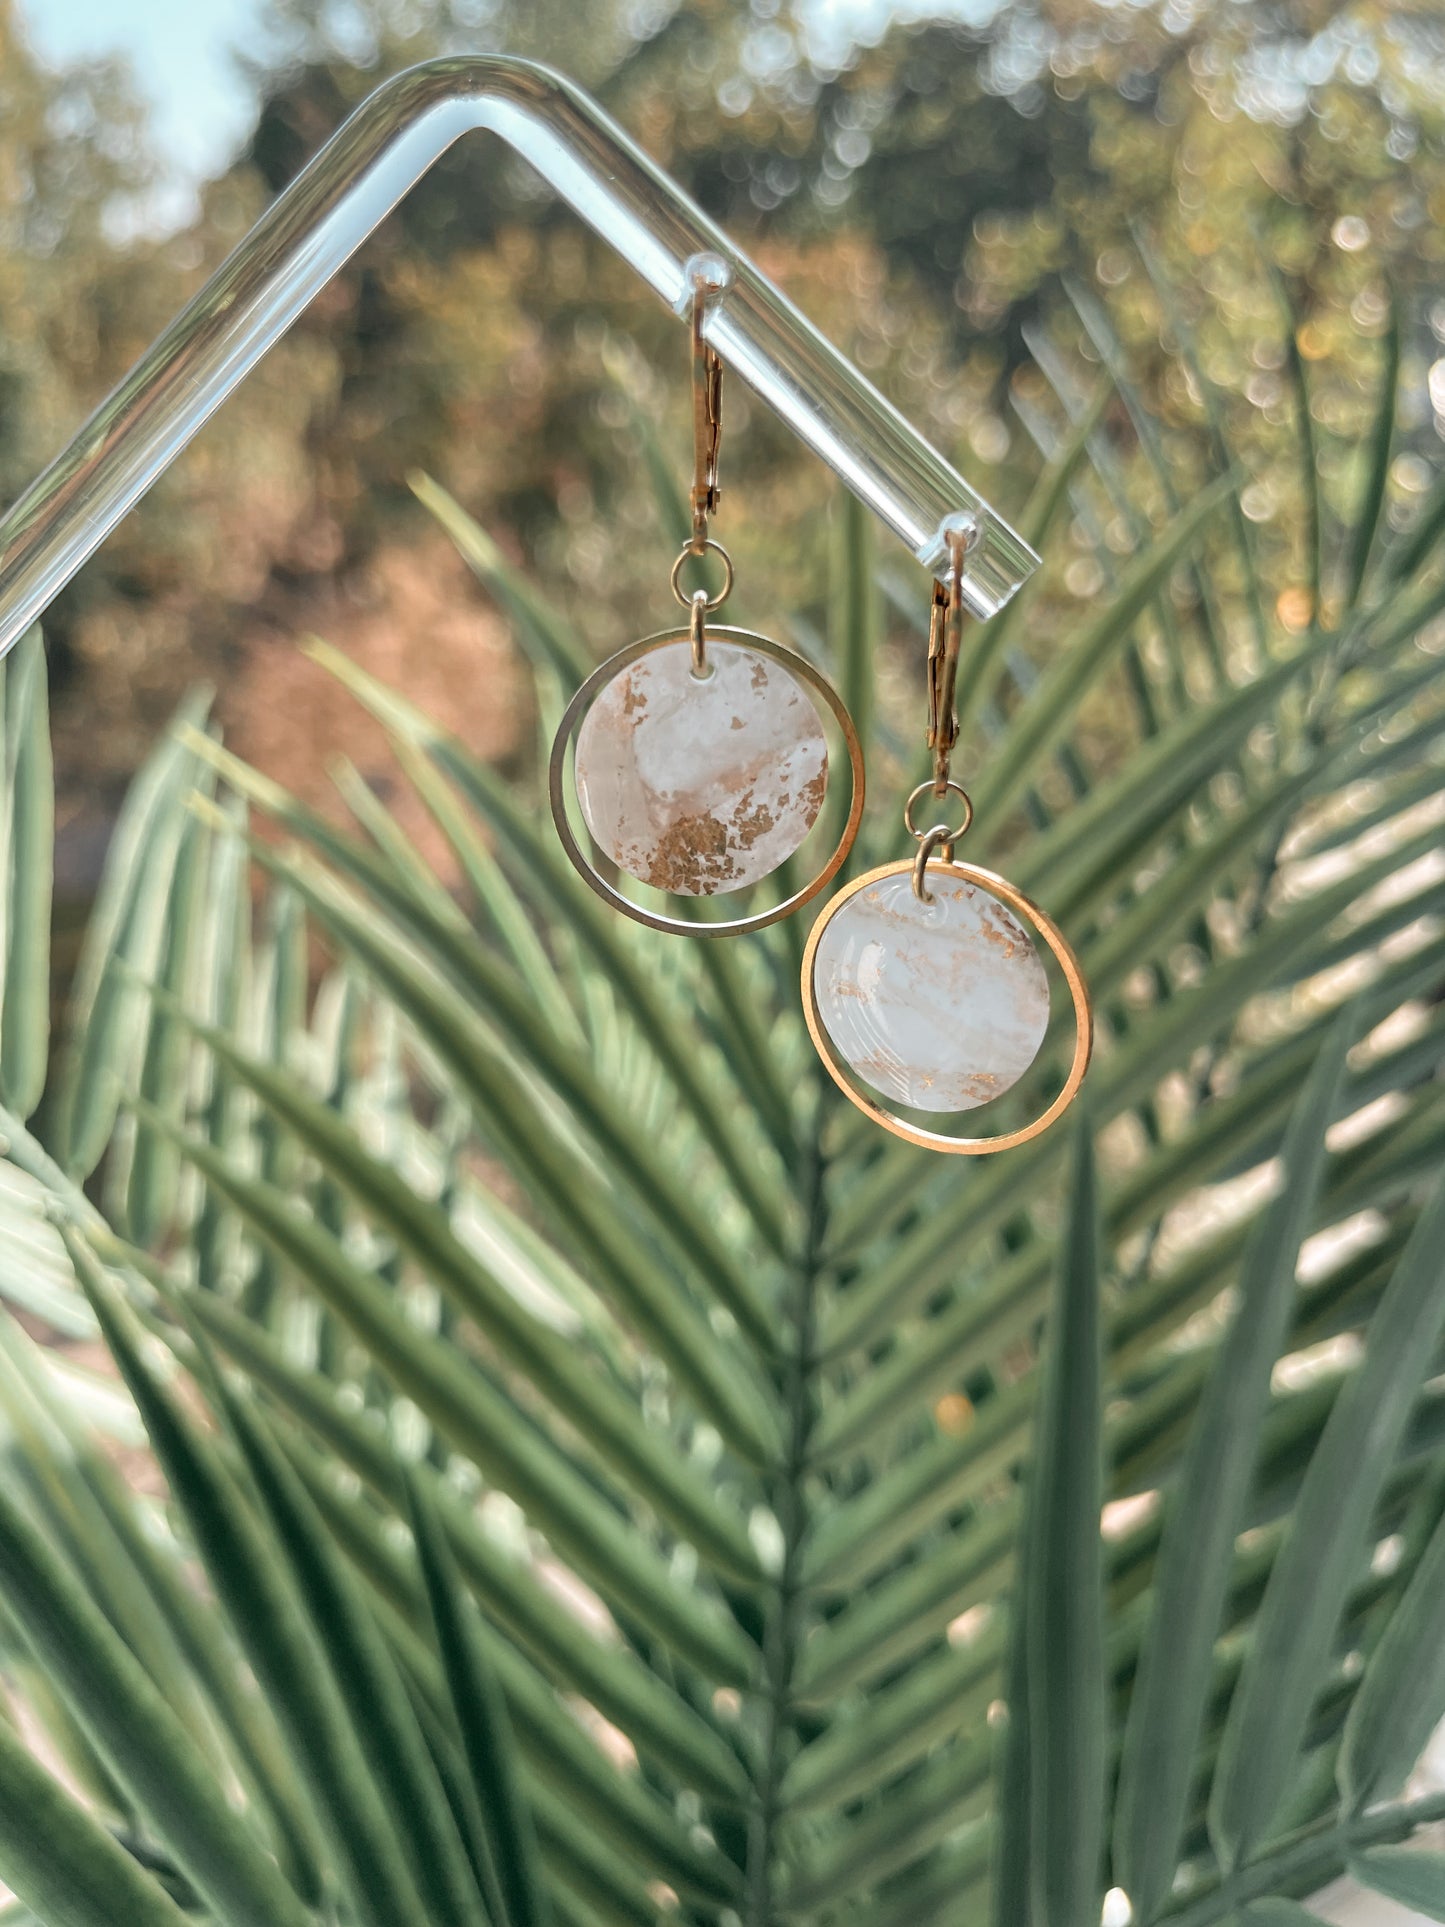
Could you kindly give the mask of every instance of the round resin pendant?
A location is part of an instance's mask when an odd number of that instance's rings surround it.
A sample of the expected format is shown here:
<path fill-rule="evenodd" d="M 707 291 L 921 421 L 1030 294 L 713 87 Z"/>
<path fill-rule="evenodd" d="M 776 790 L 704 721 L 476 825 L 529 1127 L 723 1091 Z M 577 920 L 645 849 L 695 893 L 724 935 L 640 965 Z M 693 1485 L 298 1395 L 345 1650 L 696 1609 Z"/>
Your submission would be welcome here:
<path fill-rule="evenodd" d="M 578 689 L 560 723 L 550 760 L 549 787 L 554 823 L 568 857 L 593 889 L 617 908 L 654 929 L 697 936 L 719 936 L 762 927 L 791 913 L 826 885 L 844 861 L 857 833 L 864 800 L 863 752 L 838 692 L 808 662 L 767 639 L 734 627 L 707 626 L 705 674 L 695 674 L 691 631 L 677 629 L 632 645 L 603 666 Z M 625 877 L 672 895 L 696 899 L 740 891 L 767 877 L 802 847 L 818 820 L 831 775 L 828 725 L 842 741 L 852 794 L 841 836 L 819 871 L 802 888 L 763 911 L 725 921 L 668 916 L 622 889 Z M 573 826 L 569 810 L 568 771 L 584 835 Z"/>
<path fill-rule="evenodd" d="M 596 844 L 626 873 L 666 893 L 701 896 L 737 891 L 772 873 L 802 844 L 818 815 L 827 785 L 828 748 L 815 706 L 789 669 L 741 645 L 713 640 L 707 648 L 708 674 L 694 674 L 691 647 L 683 641 L 655 650 L 616 673 L 593 701 L 577 734 L 574 780 L 582 815 Z"/>
<path fill-rule="evenodd" d="M 803 966 L 804 1007 L 809 1027 L 826 1067 L 851 1100 L 896 1134 L 934 1149 L 969 1153 L 993 1151 L 1024 1141 L 1052 1122 L 1075 1096 L 1088 1063 L 1093 1019 L 1078 963 L 1055 925 L 1010 884 L 974 866 L 936 860 L 926 867 L 927 902 L 915 893 L 913 861 L 886 867 L 860 879 L 831 903 L 811 936 Z M 898 1119 L 887 1107 L 953 1114 L 974 1109 L 1009 1091 L 1032 1065 L 1043 1042 L 1050 1018 L 1050 988 L 1037 938 L 1058 958 L 1074 1002 L 1079 1041 L 1065 1086 L 1041 1118 L 1020 1130 L 989 1138 L 955 1137 Z"/>
<path fill-rule="evenodd" d="M 873 1089 L 895 1102 L 932 1112 L 971 1110 L 1010 1089 L 1034 1060 L 1048 1026 L 1049 994 L 1046 972 L 1029 935 L 1004 904 L 971 883 L 933 873 L 928 879 L 932 902 L 919 901 L 909 874 L 889 876 L 853 896 L 827 923 L 813 964 L 818 1013 L 844 1060 Z"/>

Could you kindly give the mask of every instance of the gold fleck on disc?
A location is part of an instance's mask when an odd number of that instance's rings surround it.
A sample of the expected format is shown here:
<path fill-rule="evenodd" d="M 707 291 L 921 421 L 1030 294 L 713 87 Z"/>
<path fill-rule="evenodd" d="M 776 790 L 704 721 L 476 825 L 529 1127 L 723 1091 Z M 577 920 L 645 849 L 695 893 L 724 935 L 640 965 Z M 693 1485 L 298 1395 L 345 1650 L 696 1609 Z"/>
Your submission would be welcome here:
<path fill-rule="evenodd" d="M 827 785 L 828 751 L 814 703 L 788 668 L 741 644 L 713 640 L 707 648 L 707 675 L 695 674 L 689 644 L 665 645 L 623 668 L 596 696 L 578 732 L 573 775 L 581 812 L 594 841 L 624 872 L 653 887 L 673 894 L 704 896 L 741 890 L 772 873 L 801 845 L 817 818 Z"/>
<path fill-rule="evenodd" d="M 757 930 L 785 918 L 819 893 L 838 872 L 855 841 L 866 797 L 862 750 L 846 706 L 829 681 L 803 657 L 766 638 L 732 626 L 707 624 L 705 677 L 694 677 L 691 629 L 677 627 L 631 645 L 595 671 L 574 694 L 561 720 L 552 747 L 548 779 L 552 817 L 565 854 L 592 890 L 620 912 L 657 931 L 713 939 Z M 687 899 L 738 892 L 775 871 L 802 846 L 818 822 L 835 766 L 847 774 L 850 796 L 837 841 L 816 872 L 790 894 L 750 914 L 723 920 L 665 914 L 621 887 L 626 878 Z M 831 759 L 826 724 L 835 728 L 845 754 Z"/>

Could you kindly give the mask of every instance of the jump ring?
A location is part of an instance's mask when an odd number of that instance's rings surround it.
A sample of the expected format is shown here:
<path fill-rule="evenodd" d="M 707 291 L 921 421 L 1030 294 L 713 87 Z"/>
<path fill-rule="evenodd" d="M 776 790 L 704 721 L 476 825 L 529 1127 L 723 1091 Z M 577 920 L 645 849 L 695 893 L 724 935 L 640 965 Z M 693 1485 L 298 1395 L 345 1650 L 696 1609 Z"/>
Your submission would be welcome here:
<path fill-rule="evenodd" d="M 712 551 L 721 558 L 724 574 L 722 587 L 717 594 L 707 599 L 705 606 L 709 612 L 718 608 L 730 593 L 734 579 L 734 569 L 731 557 L 723 545 L 708 537 L 699 548 L 690 541 L 683 546 L 672 568 L 670 582 L 673 594 L 680 605 L 688 609 L 692 600 L 680 587 L 680 577 L 683 566 L 689 558 Z"/>
<path fill-rule="evenodd" d="M 953 860 L 953 834 L 945 825 L 937 825 L 923 834 L 914 863 L 912 885 L 916 897 L 925 904 L 933 902 L 932 893 L 927 889 L 925 876 L 927 863 L 935 851 L 942 851 L 942 861 L 950 864 Z"/>
<path fill-rule="evenodd" d="M 690 638 L 693 676 L 705 680 L 709 674 L 706 652 L 705 617 L 709 604 L 705 590 L 700 588 L 694 592 L 690 602 Z"/>
<path fill-rule="evenodd" d="M 935 834 L 933 830 L 923 831 L 918 828 L 913 819 L 914 808 L 919 798 L 926 793 L 935 794 L 935 783 L 930 779 L 920 783 L 910 795 L 904 807 L 904 823 L 909 833 L 918 839 L 923 840 Z M 945 792 L 951 792 L 960 798 L 964 809 L 963 821 L 958 827 L 948 832 L 945 840 L 952 842 L 963 836 L 971 825 L 974 813 L 971 799 L 961 785 L 951 779 L 946 782 Z"/>

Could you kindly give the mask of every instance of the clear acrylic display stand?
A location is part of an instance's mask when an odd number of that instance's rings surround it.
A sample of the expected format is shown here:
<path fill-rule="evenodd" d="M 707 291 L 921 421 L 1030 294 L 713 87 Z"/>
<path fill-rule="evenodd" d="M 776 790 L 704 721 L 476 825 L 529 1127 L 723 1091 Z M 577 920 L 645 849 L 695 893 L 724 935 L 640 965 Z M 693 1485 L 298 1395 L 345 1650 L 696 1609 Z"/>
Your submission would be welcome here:
<path fill-rule="evenodd" d="M 963 598 L 976 616 L 993 615 L 1038 565 L 1030 548 L 586 95 L 557 73 L 528 61 L 462 56 L 431 61 L 401 74 L 370 95 L 0 523 L 0 655 L 14 644 L 213 412 L 387 214 L 460 135 L 482 127 L 498 134 L 683 317 L 700 277 L 709 289 L 704 334 L 731 372 L 757 392 L 934 573 L 946 566 L 948 530 L 968 532 Z"/>

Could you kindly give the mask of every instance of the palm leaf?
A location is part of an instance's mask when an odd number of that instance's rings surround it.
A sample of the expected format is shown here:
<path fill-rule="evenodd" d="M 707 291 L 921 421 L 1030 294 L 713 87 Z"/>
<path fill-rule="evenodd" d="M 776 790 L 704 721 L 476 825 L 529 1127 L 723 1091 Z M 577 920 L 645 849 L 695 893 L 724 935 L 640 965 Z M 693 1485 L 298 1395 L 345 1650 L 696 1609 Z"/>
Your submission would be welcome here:
<path fill-rule="evenodd" d="M 1404 1907 L 1437 1921 L 1445 1918 L 1445 1855 L 1419 1850 L 1382 1846 L 1368 1849 L 1350 1859 L 1350 1870 L 1363 1885 Z"/>
<path fill-rule="evenodd" d="M 3 936 L 0 978 L 0 1082 L 6 1104 L 24 1119 L 36 1108 L 44 1092 L 50 1032 L 50 937 L 54 828 L 53 784 L 44 643 L 38 629 L 30 631 L 15 648 L 3 669 L 3 793 L 0 797 L 0 897 L 0 932 Z"/>
<path fill-rule="evenodd" d="M 1442 1520 L 1367 1666 L 1364 1680 L 1347 1720 L 1339 1765 L 1341 1791 L 1352 1811 L 1358 1811 L 1377 1798 L 1397 1795 L 1445 1711 L 1445 1524 Z"/>
<path fill-rule="evenodd" d="M 428 1205 L 392 1168 L 368 1154 L 355 1133 L 330 1108 L 311 1099 L 290 1080 L 236 1050 L 222 1034 L 205 1028 L 196 1032 L 238 1083 L 255 1092 L 296 1140 L 320 1159 L 361 1208 L 384 1226 L 464 1312 L 469 1315 L 550 1403 L 566 1415 L 701 1552 L 740 1579 L 756 1581 L 761 1575 L 743 1523 L 725 1511 L 697 1477 L 638 1422 L 634 1409 L 582 1365 L 564 1338 L 525 1310 L 458 1238 L 439 1207 Z"/>
<path fill-rule="evenodd" d="M 1339 1020 L 1302 1093 L 1281 1153 L 1282 1181 L 1276 1204 L 1258 1220 L 1241 1264 L 1237 1288 L 1240 1310 L 1215 1362 L 1172 1502 L 1154 1582 L 1155 1603 L 1131 1698 L 1115 1812 L 1115 1862 L 1118 1876 L 1143 1919 L 1152 1919 L 1173 1885 L 1198 1744 L 1210 1692 L 1213 1651 L 1269 1397 L 1270 1377 L 1284 1337 L 1293 1295 L 1297 1258 L 1324 1169 L 1324 1126 L 1334 1114 L 1354 1018 L 1348 1011 Z"/>
<path fill-rule="evenodd" d="M 154 1449 L 253 1666 L 287 1731 L 351 1904 L 364 1922 L 422 1923 L 427 1916 L 408 1875 L 395 1810 L 389 1810 L 363 1764 L 365 1753 L 327 1659 L 322 1631 L 254 1523 L 236 1481 L 147 1368 L 97 1264 L 77 1242 L 72 1250 L 109 1344 L 144 1417 Z"/>
<path fill-rule="evenodd" d="M 139 1927 L 183 1927 L 186 1916 L 159 1884 L 147 1876 L 118 1842 L 74 1801 L 6 1726 L 0 1722 L 0 1857 L 19 1894 L 48 1927 L 111 1927 L 119 1916 Z"/>
<path fill-rule="evenodd" d="M 467 1762 L 473 1794 L 472 1848 L 497 1927 L 547 1927 L 550 1915 L 538 1864 L 538 1852 L 531 1815 L 517 1788 L 510 1766 L 513 1744 L 506 1712 L 472 1615 L 462 1594 L 446 1540 L 422 1487 L 415 1479 L 408 1484 L 412 1525 L 461 1747 Z"/>
<path fill-rule="evenodd" d="M 175 1862 L 221 1917 L 242 1927 L 261 1927 L 264 1922 L 306 1927 L 308 1913 L 227 1802 L 205 1762 L 132 1655 L 81 1586 L 10 1498 L 0 1493 L 0 1568 L 8 1611 L 22 1624 L 27 1640 L 118 1777 L 127 1786 Z"/>
<path fill-rule="evenodd" d="M 1085 1126 L 1076 1133 L 1075 1167 L 1060 1257 L 1050 1343 L 1041 1393 L 1038 1451 L 1029 1502 L 1032 1519 L 1026 1527 L 1030 1583 L 1025 1605 L 1024 1678 L 1030 1773 L 1030 1892 L 1035 1919 L 1087 1927 L 1098 1915 L 1105 1798 L 1105 1695 L 1102 1556 L 1099 1523 L 1102 1506 L 1101 1363 L 1098 1317 L 1101 1260 L 1092 1142 Z"/>
<path fill-rule="evenodd" d="M 1363 1562 L 1367 1524 L 1398 1448 L 1411 1405 L 1445 1324 L 1445 1296 L 1438 1290 L 1440 1238 L 1445 1234 L 1444 1185 L 1416 1226 L 1372 1322 L 1365 1362 L 1335 1407 L 1312 1457 L 1294 1514 L 1292 1531 L 1262 1602 L 1256 1635 L 1229 1713 L 1211 1799 L 1211 1824 L 1223 1861 L 1230 1866 L 1262 1837 L 1284 1797 L 1346 1589 Z"/>
<path fill-rule="evenodd" d="M 459 1927 L 488 1927 L 487 1903 L 443 1799 L 436 1771 L 400 1681 L 363 1598 L 354 1589 L 302 1487 L 286 1461 L 215 1370 L 209 1374 L 213 1396 L 238 1443 L 257 1497 L 312 1624 L 325 1633 L 324 1653 L 356 1739 L 387 1809 L 401 1820 L 400 1839 L 415 1889 L 430 1922 L 458 1922 Z"/>

